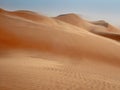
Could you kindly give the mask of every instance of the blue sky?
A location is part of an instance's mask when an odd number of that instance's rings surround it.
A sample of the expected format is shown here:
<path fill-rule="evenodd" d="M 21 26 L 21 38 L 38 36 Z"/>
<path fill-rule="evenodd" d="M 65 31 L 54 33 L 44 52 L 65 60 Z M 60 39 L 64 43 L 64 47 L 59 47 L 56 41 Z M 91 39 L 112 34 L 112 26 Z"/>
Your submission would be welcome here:
<path fill-rule="evenodd" d="M 16 10 L 23 9 L 35 11 L 41 13 L 45 15 L 51 16 L 55 16 L 60 14 L 69 13 L 76 13 L 84 17 L 85 18 L 92 20 L 95 20 L 104 19 L 116 25 L 120 25 L 120 17 L 119 19 L 120 13 L 120 0 L 0 0 L 0 8 L 3 8 L 9 10 Z"/>

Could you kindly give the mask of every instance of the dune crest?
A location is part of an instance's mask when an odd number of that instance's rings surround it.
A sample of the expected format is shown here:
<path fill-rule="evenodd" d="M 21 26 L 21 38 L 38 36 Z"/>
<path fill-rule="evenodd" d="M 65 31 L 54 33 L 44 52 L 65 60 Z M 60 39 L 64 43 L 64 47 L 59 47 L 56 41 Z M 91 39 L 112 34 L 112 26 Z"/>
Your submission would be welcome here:
<path fill-rule="evenodd" d="M 0 9 L 0 13 L 6 12 L 5 11 L 5 10 L 1 8 Z"/>
<path fill-rule="evenodd" d="M 106 31 L 107 30 L 103 27 L 97 26 L 90 23 L 86 20 L 85 20 L 76 14 L 63 14 L 65 15 L 61 15 L 56 17 L 55 18 L 63 21 L 69 23 L 78 27 L 83 28 L 86 30 L 90 31 L 94 29 L 97 29 L 102 31 Z"/>
<path fill-rule="evenodd" d="M 120 33 L 120 30 L 119 29 L 115 27 L 103 20 L 98 20 L 100 21 L 91 22 L 96 25 L 100 25 L 105 27 L 109 30 L 108 31 L 116 33 Z"/>
<path fill-rule="evenodd" d="M 49 25 L 56 25 L 56 22 L 52 19 L 42 15 L 35 12 L 24 10 L 10 11 L 0 9 L 6 13 L 6 15 L 9 15 L 14 17 L 18 17 L 29 20 L 35 22 L 41 23 Z M 3 14 L 3 12 L 0 13 Z"/>
<path fill-rule="evenodd" d="M 56 18 L 57 19 L 65 22 L 76 26 L 80 28 L 82 28 L 86 30 L 96 34 L 102 36 L 112 39 L 119 41 L 120 41 L 120 30 L 110 24 L 103 20 L 91 22 L 83 19 L 79 16 L 77 14 L 71 13 L 70 14 L 66 14 L 60 15 L 54 18 Z"/>

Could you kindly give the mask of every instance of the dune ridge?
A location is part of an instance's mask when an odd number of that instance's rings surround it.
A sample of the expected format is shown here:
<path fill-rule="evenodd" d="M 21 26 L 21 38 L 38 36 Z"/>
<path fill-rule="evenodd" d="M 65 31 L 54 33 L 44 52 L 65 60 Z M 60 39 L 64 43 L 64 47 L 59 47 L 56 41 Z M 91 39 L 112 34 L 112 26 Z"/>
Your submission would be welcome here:
<path fill-rule="evenodd" d="M 86 30 L 96 34 L 99 35 L 112 39 L 119 41 L 120 41 L 119 36 L 120 38 L 120 29 L 119 29 L 115 27 L 103 20 L 97 21 L 91 21 L 93 22 L 89 21 L 83 19 L 79 16 L 75 14 L 71 13 L 69 14 L 60 15 L 54 18 L 56 18 L 57 19 L 68 23 L 76 26 L 80 28 L 82 28 Z M 104 35 L 102 34 L 100 33 L 104 33 Z M 115 35 L 116 32 L 117 35 Z"/>

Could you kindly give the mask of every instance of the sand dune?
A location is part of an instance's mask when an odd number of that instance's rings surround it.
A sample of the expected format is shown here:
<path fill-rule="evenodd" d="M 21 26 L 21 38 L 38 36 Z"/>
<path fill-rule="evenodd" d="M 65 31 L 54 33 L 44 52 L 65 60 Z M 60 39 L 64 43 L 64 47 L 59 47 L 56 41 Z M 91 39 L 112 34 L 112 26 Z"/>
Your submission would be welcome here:
<path fill-rule="evenodd" d="M 12 17 L 16 17 L 19 18 L 17 17 L 22 18 L 27 19 L 27 20 L 41 23 L 50 25 L 54 25 L 57 23 L 55 21 L 50 18 L 47 17 L 39 14 L 35 12 L 24 10 L 10 11 L 6 11 L 2 9 L 1 10 L 2 14 L 5 13 L 3 14 L 14 16 Z M 4 11 L 4 12 L 3 13 L 3 11 Z"/>
<path fill-rule="evenodd" d="M 99 35 L 112 39 L 118 41 L 120 41 L 120 34 L 119 33 L 109 32 L 102 32 L 95 30 L 91 31 L 91 32 L 96 34 Z"/>
<path fill-rule="evenodd" d="M 29 11 L 24 10 L 16 11 L 11 12 L 0 9 L 0 90 L 119 90 L 120 88 L 120 59 L 120 43 L 113 40 L 119 37 L 119 34 L 114 34 L 107 31 L 106 27 L 101 26 L 99 25 L 95 25 L 84 20 L 73 14 L 67 15 L 62 15 L 55 18 L 52 18 L 45 16 Z M 97 31 L 97 32 L 93 30 L 93 33 L 90 32 L 91 28 L 91 24 L 94 28 L 95 27 L 105 28 L 101 32 Z M 104 35 L 109 38 L 102 37 L 96 34 Z M 112 35 L 114 38 L 109 39 Z M 100 33 L 104 31 L 106 33 Z M 90 27 L 87 26 L 90 25 Z M 77 22 L 78 19 L 78 24 Z"/>
<path fill-rule="evenodd" d="M 85 20 L 79 16 L 75 14 L 71 13 L 69 14 L 60 15 L 54 18 L 56 18 L 57 19 L 68 23 L 76 26 L 80 28 L 82 28 L 91 32 L 105 37 L 119 41 L 120 39 L 119 40 L 120 33 L 120 29 L 117 28 L 108 23 L 103 20 L 97 21 L 92 22 Z M 104 35 L 100 33 L 106 33 Z M 109 34 L 110 31 L 111 34 Z M 117 34 L 118 35 L 115 34 L 116 32 Z M 96 32 L 98 33 L 95 33 Z"/>
<path fill-rule="evenodd" d="M 56 17 L 55 18 L 65 22 L 69 23 L 78 27 L 83 28 L 86 30 L 90 31 L 93 30 L 97 30 L 95 29 L 102 31 L 106 31 L 106 29 L 107 28 L 96 25 L 94 25 L 90 23 L 86 20 L 85 20 L 76 14 L 72 14 L 74 13 L 70 14 L 72 13 L 68 14 L 60 15 Z"/>
<path fill-rule="evenodd" d="M 120 33 L 120 30 L 117 28 L 108 23 L 103 20 L 98 21 L 92 22 L 92 23 L 96 25 L 100 25 L 106 27 L 109 32 Z"/>

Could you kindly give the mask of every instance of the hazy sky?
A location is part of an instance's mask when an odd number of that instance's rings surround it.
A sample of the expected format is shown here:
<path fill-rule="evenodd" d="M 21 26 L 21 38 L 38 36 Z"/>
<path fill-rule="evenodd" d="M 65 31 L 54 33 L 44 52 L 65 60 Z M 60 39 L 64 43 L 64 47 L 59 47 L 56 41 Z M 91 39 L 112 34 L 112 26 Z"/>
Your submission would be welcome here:
<path fill-rule="evenodd" d="M 95 20 L 104 19 L 114 24 L 119 25 L 120 25 L 120 0 L 0 0 L 0 8 L 3 8 L 9 10 L 14 10 L 23 9 L 36 11 L 38 12 L 49 16 L 53 16 L 65 13 L 75 13 L 79 14 L 85 18 L 92 20 Z"/>

